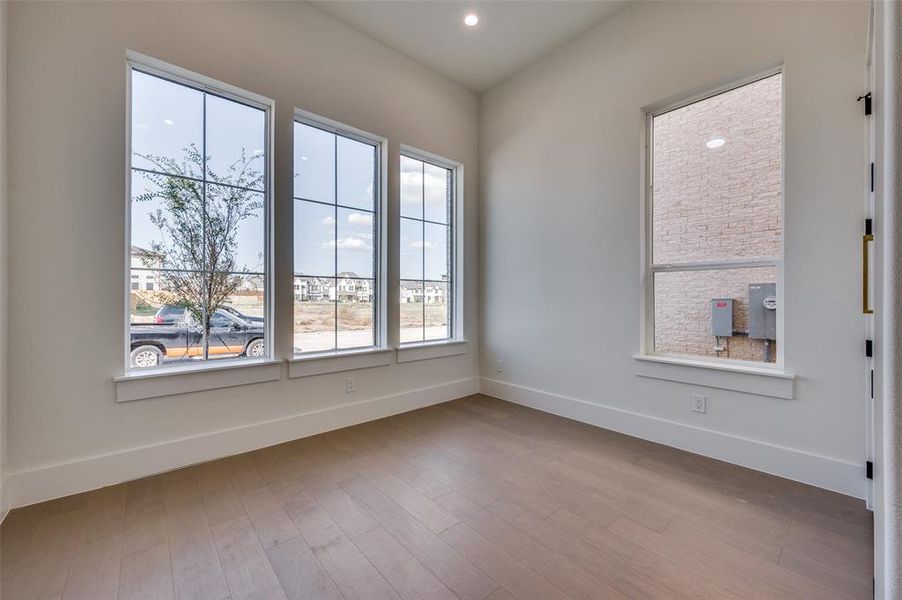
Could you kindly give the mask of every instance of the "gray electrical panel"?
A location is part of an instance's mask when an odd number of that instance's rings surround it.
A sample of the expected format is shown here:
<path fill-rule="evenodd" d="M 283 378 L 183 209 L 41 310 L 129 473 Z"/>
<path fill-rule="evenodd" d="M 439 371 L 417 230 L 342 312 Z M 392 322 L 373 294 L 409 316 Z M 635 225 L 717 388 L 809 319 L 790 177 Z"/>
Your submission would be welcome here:
<path fill-rule="evenodd" d="M 729 298 L 716 298 L 711 300 L 712 320 L 711 318 L 712 328 L 712 335 L 722 337 L 731 337 L 733 334 L 733 300 Z"/>
<path fill-rule="evenodd" d="M 776 340 L 776 313 L 777 309 L 776 288 L 774 283 L 749 284 L 749 327 L 748 338 L 754 339 Z"/>

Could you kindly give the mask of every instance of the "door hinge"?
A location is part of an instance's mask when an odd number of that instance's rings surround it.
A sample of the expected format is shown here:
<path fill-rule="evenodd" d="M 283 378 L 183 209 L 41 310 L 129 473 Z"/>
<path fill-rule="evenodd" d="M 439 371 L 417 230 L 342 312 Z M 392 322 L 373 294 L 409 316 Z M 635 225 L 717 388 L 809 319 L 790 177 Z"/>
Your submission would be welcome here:
<path fill-rule="evenodd" d="M 873 341 L 869 339 L 865 341 L 865 356 L 869 358 L 873 357 Z"/>
<path fill-rule="evenodd" d="M 867 461 L 866 464 L 866 477 L 869 479 L 873 479 L 873 462 L 871 461 Z"/>
<path fill-rule="evenodd" d="M 869 256 L 870 243 L 874 241 L 872 219 L 868 218 L 865 221 L 865 233 L 862 237 L 862 314 L 869 315 L 874 312 L 870 305 L 869 292 L 870 285 L 869 270 L 870 263 Z"/>
<path fill-rule="evenodd" d="M 872 114 L 872 94 L 870 92 L 858 97 L 856 101 L 860 101 L 864 100 L 864 107 L 865 115 L 868 116 Z"/>

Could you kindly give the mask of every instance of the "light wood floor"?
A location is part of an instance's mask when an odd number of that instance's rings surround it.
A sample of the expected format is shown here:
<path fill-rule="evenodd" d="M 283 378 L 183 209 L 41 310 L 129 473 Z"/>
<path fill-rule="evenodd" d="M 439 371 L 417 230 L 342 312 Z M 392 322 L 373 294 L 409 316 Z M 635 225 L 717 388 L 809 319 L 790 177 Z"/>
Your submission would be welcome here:
<path fill-rule="evenodd" d="M 872 522 L 861 501 L 591 427 L 482 396 L 474 397 L 166 474 L 13 511 L 1 528 L 2 599 L 69 598 L 190 598 L 207 600 L 330 599 L 472 600 L 626 598 L 871 598 Z"/>

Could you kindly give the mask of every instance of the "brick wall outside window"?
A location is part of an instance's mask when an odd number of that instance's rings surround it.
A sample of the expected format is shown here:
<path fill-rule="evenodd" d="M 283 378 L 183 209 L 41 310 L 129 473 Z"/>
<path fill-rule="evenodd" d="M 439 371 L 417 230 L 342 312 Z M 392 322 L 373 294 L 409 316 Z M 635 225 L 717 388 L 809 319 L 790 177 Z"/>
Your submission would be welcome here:
<path fill-rule="evenodd" d="M 657 264 L 675 264 L 680 262 L 781 257 L 782 233 L 782 144 L 781 75 L 776 75 L 653 118 L 653 214 L 652 221 L 653 261 Z M 741 335 L 748 327 L 748 284 L 776 282 L 776 269 L 772 267 L 656 273 L 654 284 L 655 351 L 759 361 L 765 360 L 764 342 Z M 712 334 L 710 299 L 733 298 L 735 335 L 717 340 Z M 718 139 L 724 140 L 722 147 L 708 148 L 707 142 Z M 770 360 L 776 360 L 776 343 L 770 342 Z"/>

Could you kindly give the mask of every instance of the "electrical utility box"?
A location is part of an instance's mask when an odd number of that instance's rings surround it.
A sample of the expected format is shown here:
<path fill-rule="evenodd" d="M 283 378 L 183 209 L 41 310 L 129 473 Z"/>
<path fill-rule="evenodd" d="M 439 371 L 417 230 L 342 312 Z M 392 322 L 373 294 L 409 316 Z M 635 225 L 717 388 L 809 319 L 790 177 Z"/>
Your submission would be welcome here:
<path fill-rule="evenodd" d="M 711 300 L 711 304 L 712 316 L 711 320 L 712 326 L 712 335 L 720 337 L 731 337 L 733 334 L 733 300 L 730 298 L 716 298 Z"/>
<path fill-rule="evenodd" d="M 776 340 L 776 319 L 777 303 L 775 283 L 749 284 L 749 327 L 748 338 L 757 339 Z"/>

